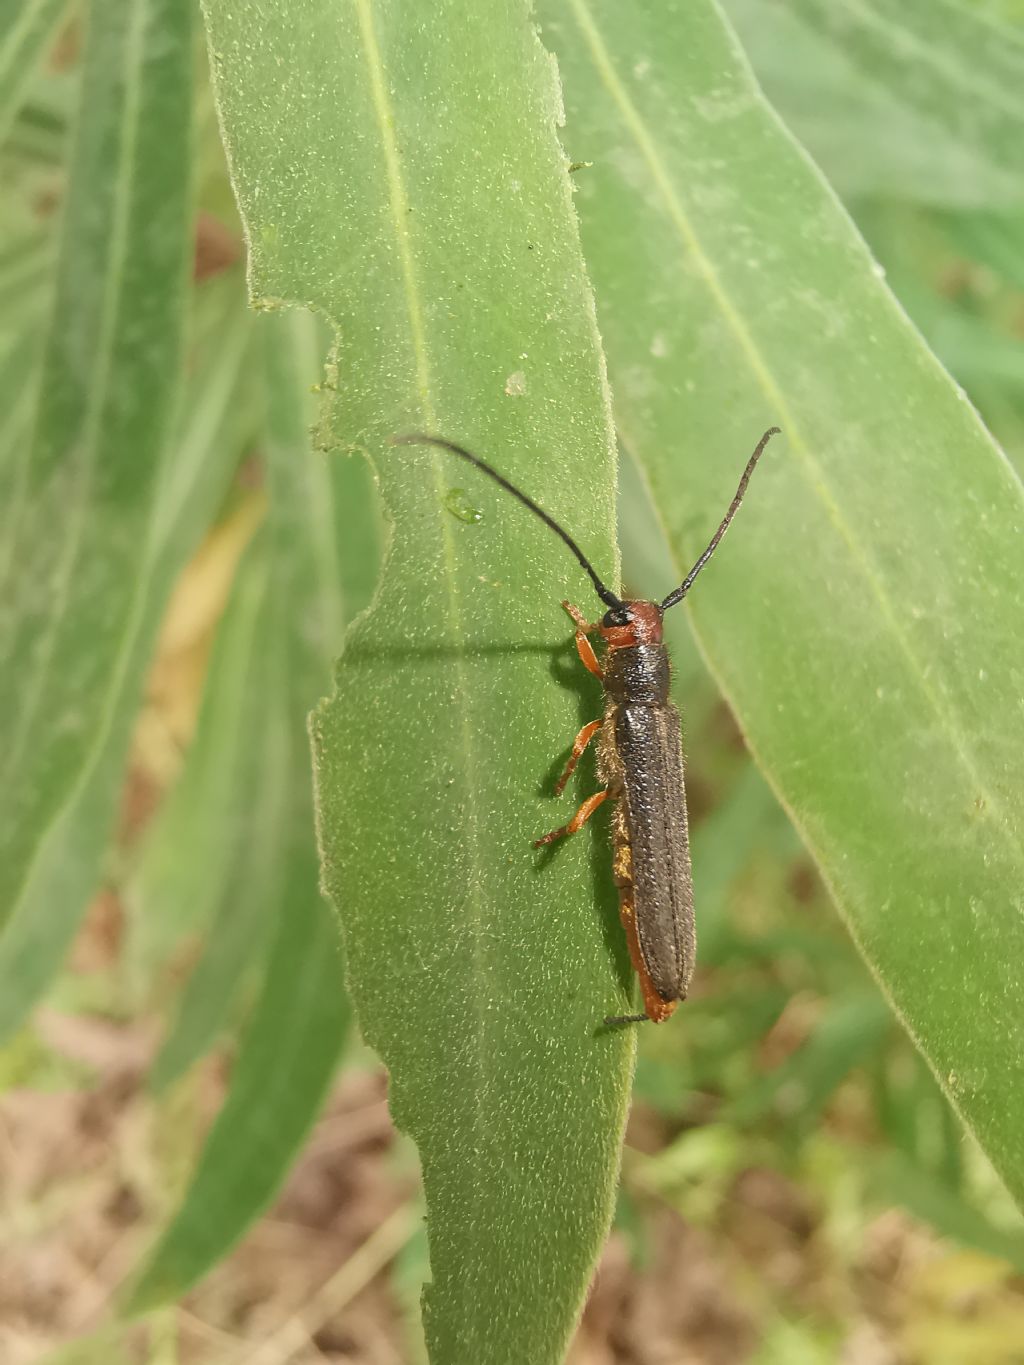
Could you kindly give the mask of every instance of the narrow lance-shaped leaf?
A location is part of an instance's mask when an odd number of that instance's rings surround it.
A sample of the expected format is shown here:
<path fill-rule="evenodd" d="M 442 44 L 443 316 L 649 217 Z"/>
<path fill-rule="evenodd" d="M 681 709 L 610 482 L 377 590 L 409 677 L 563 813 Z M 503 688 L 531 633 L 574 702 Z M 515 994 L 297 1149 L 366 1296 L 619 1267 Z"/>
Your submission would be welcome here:
<path fill-rule="evenodd" d="M 146 916 L 158 926 L 179 924 L 187 914 L 189 932 L 201 935 L 201 952 L 173 1006 L 173 1022 L 149 1072 L 148 1083 L 158 1091 L 174 1081 L 214 1043 L 221 1029 L 235 1014 L 239 992 L 251 983 L 252 963 L 264 964 L 270 911 L 281 890 L 276 872 L 281 862 L 280 816 L 282 779 L 288 758 L 286 700 L 280 669 L 268 665 L 268 655 L 276 663 L 276 641 L 268 641 L 268 558 L 264 536 L 258 536 L 239 566 L 212 652 L 197 726 L 180 779 L 167 800 L 141 866 L 135 897 Z"/>
<path fill-rule="evenodd" d="M 34 230 L 29 232 L 18 232 L 0 252 L 0 343 L 6 351 L 9 346 L 27 349 L 32 362 L 37 365 L 40 357 L 40 339 L 49 283 L 53 265 L 53 246 L 48 234 Z M 3 409 L 2 429 L 6 440 L 10 425 L 10 406 Z M 20 390 L 22 401 L 27 402 L 35 395 L 32 387 Z"/>
<path fill-rule="evenodd" d="M 264 962 L 266 932 L 287 896 L 293 870 L 282 830 L 289 819 L 298 821 L 311 848 L 312 825 L 308 803 L 295 815 L 296 792 L 309 798 L 309 757 L 301 737 L 304 714 L 324 685 L 342 637 L 342 624 L 364 606 L 379 563 L 374 493 L 363 461 L 329 461 L 309 451 L 312 388 L 321 371 L 326 340 L 307 314 L 263 321 L 268 427 L 263 441 L 269 474 L 271 535 L 275 546 L 274 593 L 265 596 L 262 618 L 245 654 L 218 638 L 199 725 L 182 778 L 143 870 L 139 892 L 152 913 L 172 897 L 196 899 L 195 877 L 203 877 L 211 921 L 200 957 L 183 993 L 175 1022 L 149 1078 L 158 1087 L 174 1079 L 211 1045 L 248 977 L 246 969 Z M 212 823 L 207 855 L 194 863 L 194 822 L 200 817 Z M 225 726 L 222 717 L 234 710 L 237 723 Z M 299 675 L 289 694 L 288 673 Z"/>
<path fill-rule="evenodd" d="M 100 877 L 108 837 L 116 819 L 122 779 L 145 674 L 170 588 L 224 493 L 238 455 L 239 443 L 225 412 L 237 392 L 236 379 L 244 354 L 250 321 L 233 313 L 198 352 L 201 362 L 186 392 L 180 435 L 167 450 L 161 468 L 160 501 L 153 511 L 139 583 L 143 607 L 112 707 L 113 722 L 87 778 L 48 831 L 0 939 L 0 1040 L 19 1028 L 56 973 Z"/>
<path fill-rule="evenodd" d="M 347 1008 L 336 949 L 335 928 L 325 905 L 318 905 L 315 851 L 310 847 L 305 877 L 280 908 L 261 992 L 242 1036 L 227 1098 L 206 1142 L 197 1170 L 183 1203 L 133 1289 L 125 1310 L 133 1314 L 176 1299 L 223 1256 L 277 1191 L 318 1110 L 344 1040 Z"/>
<path fill-rule="evenodd" d="M 680 566 L 689 564 L 731 493 L 737 470 L 764 426 L 778 421 L 786 436 L 767 453 L 733 531 L 689 598 L 698 636 L 767 775 L 796 820 L 879 982 L 950 1096 L 1018 1198 L 1024 1191 L 1024 1031 L 1021 796 L 1024 791 L 1024 657 L 1020 645 L 1020 603 L 1024 595 L 1024 502 L 1020 481 L 907 321 L 830 191 L 763 102 L 731 34 L 711 2 L 626 12 L 609 0 L 542 0 L 540 11 L 565 73 L 572 155 L 595 161 L 582 186 L 585 238 L 613 373 L 619 421 L 643 463 Z"/>
<path fill-rule="evenodd" d="M 91 12 L 52 318 L 47 339 L 34 437 L 26 473 L 27 490 L 8 578 L 1 584 L 0 659 L 0 921 L 10 912 L 42 838 L 101 747 L 118 691 L 140 602 L 140 571 L 161 446 L 166 439 L 179 372 L 188 234 L 191 66 L 190 7 L 175 0 L 133 0 L 123 4 L 97 4 Z"/>
<path fill-rule="evenodd" d="M 347 1037 L 350 1008 L 344 988 L 334 917 L 320 893 L 306 729 L 306 712 L 329 672 L 329 660 L 344 618 L 344 583 L 337 580 L 330 538 L 308 533 L 318 519 L 334 528 L 332 482 L 321 457 L 310 452 L 308 439 L 309 397 L 320 356 L 314 319 L 299 317 L 266 319 L 263 328 L 268 416 L 266 436 L 270 499 L 267 532 L 272 567 L 263 641 L 267 657 L 250 670 L 250 688 L 267 688 L 277 743 L 261 748 L 266 770 L 256 773 L 250 810 L 262 814 L 263 787 L 278 787 L 278 819 L 269 853 L 253 845 L 268 834 L 257 819 L 249 822 L 249 854 L 266 875 L 274 923 L 262 985 L 240 1044 L 227 1100 L 213 1127 L 182 1205 L 155 1249 L 131 1297 L 132 1312 L 176 1298 L 207 1271 L 269 1203 L 315 1117 Z M 242 879 L 234 894 L 249 895 L 253 889 Z"/>
<path fill-rule="evenodd" d="M 361 1027 L 389 1066 L 393 1114 L 418 1142 L 427 1196 L 432 1278 L 425 1323 L 434 1361 L 548 1362 L 560 1359 L 609 1217 L 631 1050 L 629 1038 L 600 1030 L 602 1015 L 627 1008 L 625 959 L 602 843 L 595 852 L 596 907 L 587 835 L 548 858 L 530 853 L 530 840 L 567 817 L 547 796 L 544 776 L 600 702 L 570 665 L 562 596 L 594 603 L 577 565 L 548 531 L 473 471 L 433 452 L 386 448 L 393 431 L 430 428 L 478 448 L 569 525 L 612 581 L 612 449 L 596 334 L 555 126 L 560 104 L 552 66 L 536 40 L 525 3 L 433 7 L 411 23 L 405 6 L 313 0 L 302 8 L 207 1 L 207 15 L 224 128 L 251 249 L 255 296 L 313 303 L 337 326 L 336 399 L 324 439 L 372 454 L 392 527 L 390 557 L 374 608 L 349 635 L 334 698 L 315 718 L 324 878 L 341 914 Z"/>
<path fill-rule="evenodd" d="M 9 344 L 0 360 L 0 402 L 4 416 L 3 426 L 0 432 L 0 578 L 6 576 L 14 550 L 14 534 L 26 489 L 28 434 L 33 388 L 38 376 L 38 346 L 35 338 L 24 335 Z"/>

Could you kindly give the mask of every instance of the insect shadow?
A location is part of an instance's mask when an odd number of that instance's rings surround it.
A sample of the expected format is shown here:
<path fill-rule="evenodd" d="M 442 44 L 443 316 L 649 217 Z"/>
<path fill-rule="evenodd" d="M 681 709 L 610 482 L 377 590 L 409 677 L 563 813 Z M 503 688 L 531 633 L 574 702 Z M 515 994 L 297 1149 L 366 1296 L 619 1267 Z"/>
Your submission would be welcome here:
<path fill-rule="evenodd" d="M 559 686 L 575 694 L 580 725 L 601 716 L 603 709 L 603 691 L 595 678 L 580 666 L 570 629 L 563 641 L 501 641 L 461 644 L 444 643 L 409 646 L 382 644 L 374 638 L 354 643 L 349 658 L 382 659 L 409 662 L 479 657 L 500 657 L 515 654 L 548 656 L 550 676 Z M 610 812 L 607 806 L 591 819 L 588 845 L 594 914 L 618 983 L 628 998 L 631 990 L 632 968 L 619 920 L 618 893 L 611 875 L 611 849 L 608 825 Z M 550 801 L 554 825 L 561 807 L 555 803 L 555 785 L 565 765 L 568 749 L 563 745 L 544 772 L 530 775 L 535 793 Z M 563 843 L 550 844 L 533 854 L 529 845 L 545 830 L 523 826 L 522 835 L 524 860 L 533 857 L 533 875 L 541 876 L 552 860 L 562 855 Z M 593 755 L 587 755 L 562 800 L 568 807 L 572 804 L 569 792 L 594 783 Z M 607 1026 L 598 1020 L 594 1029 L 595 1037 L 607 1033 Z"/>

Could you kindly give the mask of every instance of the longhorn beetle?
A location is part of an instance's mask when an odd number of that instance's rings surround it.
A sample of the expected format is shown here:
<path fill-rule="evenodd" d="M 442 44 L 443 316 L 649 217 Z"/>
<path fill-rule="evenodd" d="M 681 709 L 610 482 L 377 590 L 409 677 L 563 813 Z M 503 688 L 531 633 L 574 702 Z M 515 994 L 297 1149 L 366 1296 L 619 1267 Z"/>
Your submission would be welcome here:
<path fill-rule="evenodd" d="M 581 728 L 554 792 L 561 794 L 587 745 L 599 732 L 598 771 L 603 788 L 583 802 L 571 821 L 534 842 L 535 849 L 577 832 L 607 798 L 617 801 L 612 819 L 613 869 L 630 956 L 640 981 L 644 1013 L 605 1018 L 605 1025 L 666 1020 L 686 994 L 694 968 L 695 932 L 680 716 L 669 700 L 670 665 L 663 639 L 663 613 L 684 598 L 719 544 L 740 505 L 752 473 L 776 427 L 765 431 L 745 468 L 734 498 L 711 540 L 680 585 L 660 603 L 621 598 L 608 589 L 575 541 L 546 511 L 486 462 L 456 443 L 434 435 L 416 434 L 393 437 L 392 444 L 429 444 L 461 457 L 490 477 L 542 520 L 572 550 L 608 611 L 592 625 L 575 605 L 561 603 L 574 621 L 576 647 L 583 665 L 601 681 L 605 696 L 605 715 Z M 587 636 L 597 631 L 606 644 L 602 667 Z"/>

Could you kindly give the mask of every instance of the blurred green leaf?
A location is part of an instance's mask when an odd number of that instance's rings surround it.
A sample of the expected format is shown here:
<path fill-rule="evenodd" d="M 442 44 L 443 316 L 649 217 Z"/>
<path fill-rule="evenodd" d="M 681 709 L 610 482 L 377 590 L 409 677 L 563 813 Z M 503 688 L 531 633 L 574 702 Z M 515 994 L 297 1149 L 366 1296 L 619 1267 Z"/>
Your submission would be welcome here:
<path fill-rule="evenodd" d="M 262 986 L 241 1041 L 228 1096 L 208 1139 L 181 1207 L 155 1249 L 131 1295 L 129 1311 L 138 1311 L 179 1296 L 217 1261 L 272 1199 L 315 1117 L 347 1036 L 349 1015 L 334 918 L 320 894 L 318 861 L 315 847 L 306 713 L 325 684 L 346 616 L 343 580 L 336 575 L 337 557 L 330 534 L 317 535 L 315 525 L 333 529 L 339 522 L 330 513 L 336 494 L 323 456 L 310 451 L 308 433 L 311 382 L 323 368 L 318 329 L 309 316 L 266 318 L 261 327 L 266 378 L 269 505 L 267 529 L 270 560 L 269 627 L 261 636 L 266 658 L 253 660 L 247 676 L 250 690 L 267 688 L 275 724 L 285 718 L 276 743 L 260 749 L 267 761 L 243 810 L 262 815 L 261 788 L 277 785 L 276 828 L 268 831 L 260 818 L 240 823 L 236 847 L 265 874 L 273 923 Z M 203 962 L 201 1005 L 208 1032 L 196 1034 L 185 1014 L 160 1063 L 164 1080 L 210 1038 L 209 993 L 230 993 L 241 958 L 223 952 Z M 225 895 L 253 895 L 254 885 L 243 880 Z M 220 911 L 250 921 L 251 911 L 227 904 Z M 269 855 L 259 844 L 270 841 Z"/>
<path fill-rule="evenodd" d="M 925 203 L 961 207 L 1024 206 L 1024 37 L 998 20 L 975 14 L 954 0 L 722 0 L 770 101 L 843 195 L 888 194 Z"/>
<path fill-rule="evenodd" d="M 640 466 L 627 448 L 620 447 L 622 456 L 619 468 L 619 535 L 622 557 L 624 589 L 638 596 L 660 599 L 666 595 L 668 583 L 674 586 L 675 566 L 663 527 L 660 523 Z M 706 676 L 700 656 L 691 632 L 670 616 L 666 621 L 666 638 L 672 659 L 672 682 L 677 702 L 682 705 L 689 729 L 689 697 L 691 692 Z"/>
<path fill-rule="evenodd" d="M 0 13 L 0 142 L 5 138 L 37 63 L 46 47 L 67 4 L 67 0 L 11 0 Z"/>
<path fill-rule="evenodd" d="M 230 597 L 220 620 L 205 677 L 200 710 L 182 773 L 162 805 L 148 835 L 132 891 L 142 905 L 142 912 L 165 929 L 176 925 L 176 935 L 206 927 L 228 879 L 236 820 L 247 820 L 249 788 L 242 778 L 246 755 L 254 750 L 253 739 L 265 717 L 259 690 L 251 687 L 252 669 L 262 664 L 260 622 L 266 594 L 267 564 L 257 528 L 264 515 L 262 499 L 251 498 L 240 506 L 230 528 L 243 545 L 252 535 L 256 541 L 242 551 Z M 245 810 L 236 809 L 241 795 Z"/>
<path fill-rule="evenodd" d="M 567 141 L 572 157 L 595 162 L 578 184 L 588 265 L 596 288 L 620 426 L 643 465 L 683 577 L 727 505 L 745 456 L 764 427 L 778 420 L 786 435 L 770 447 L 734 528 L 690 599 L 700 642 L 766 774 L 803 833 L 854 935 L 897 1012 L 1013 1192 L 1024 1194 L 1020 1133 L 1024 1130 L 1024 1034 L 1021 789 L 1024 784 L 1020 699 L 1024 689 L 1018 610 L 1024 591 L 1020 482 L 879 280 L 877 269 L 825 185 L 764 105 L 717 10 L 707 3 L 628 14 L 608 0 L 549 2 L 537 10 L 561 61 L 569 113 Z"/>
<path fill-rule="evenodd" d="M 1024 214 L 977 213 L 946 213 L 938 216 L 950 238 L 969 259 L 984 264 L 1017 292 L 1024 292 Z"/>
<path fill-rule="evenodd" d="M 776 1316 L 764 1324 L 763 1333 L 748 1365 L 831 1365 L 842 1356 L 843 1344 L 836 1330 L 813 1320 L 790 1321 L 780 1316 Z"/>
<path fill-rule="evenodd" d="M 30 414 L 38 357 L 38 347 L 30 337 L 25 336 L 9 344 L 0 360 L 0 409 L 6 416 L 0 435 L 0 576 L 7 576 L 14 547 L 14 534 L 27 479 L 26 460 Z"/>
<path fill-rule="evenodd" d="M 945 1236 L 1008 1262 L 1019 1270 L 1024 1270 L 1024 1224 L 1016 1230 L 997 1227 L 931 1173 L 901 1153 L 892 1152 L 864 1157 L 873 1194 L 881 1202 L 901 1206 Z"/>
<path fill-rule="evenodd" d="M 328 661 L 339 647 L 344 623 L 366 605 L 379 571 L 379 541 L 375 500 L 365 461 L 332 461 L 306 453 L 312 383 L 321 373 L 324 342 L 308 319 L 293 318 L 268 356 L 274 382 L 268 388 L 271 422 L 272 530 L 277 544 L 276 593 L 286 604 L 284 615 L 267 596 L 256 634 L 234 631 L 226 620 L 211 667 L 203 711 L 186 767 L 142 868 L 139 895 L 150 917 L 180 919 L 181 907 L 200 905 L 197 922 L 211 921 L 201 954 L 182 995 L 174 1025 L 151 1072 L 151 1083 L 160 1088 L 178 1077 L 213 1041 L 226 1020 L 248 966 L 264 956 L 266 924 L 280 905 L 290 870 L 280 833 L 289 802 L 288 770 L 298 790 L 307 791 L 310 779 L 306 751 L 294 752 L 294 728 L 325 683 Z M 317 646 L 306 689 L 289 705 L 287 669 L 296 667 L 297 650 L 282 651 L 279 641 L 296 632 L 302 649 Z M 303 564 L 306 580 L 289 586 L 280 581 L 286 564 Z M 258 587 L 249 581 L 239 590 L 247 603 Z"/>
<path fill-rule="evenodd" d="M 473 471 L 428 450 L 384 450 L 393 431 L 428 427 L 478 447 L 569 525 L 607 574 L 613 574 L 611 444 L 597 342 L 555 126 L 559 99 L 550 62 L 535 40 L 525 4 L 434 9 L 412 25 L 401 6 L 309 4 L 299 26 L 287 8 L 209 1 L 207 12 L 222 118 L 251 249 L 251 283 L 257 300 L 293 299 L 315 306 L 337 327 L 336 400 L 322 440 L 370 451 L 393 528 L 390 557 L 374 608 L 348 635 L 335 698 L 315 718 L 324 878 L 342 917 L 361 1027 L 390 1069 L 393 1114 L 419 1144 L 428 1205 L 432 1282 L 426 1294 L 426 1329 L 433 1360 L 560 1360 L 609 1218 L 632 1046 L 628 1036 L 600 1034 L 602 1015 L 625 1007 L 628 981 L 602 837 L 597 835 L 600 911 L 594 907 L 586 837 L 549 858 L 530 854 L 529 841 L 566 817 L 538 788 L 598 699 L 591 686 L 582 717 L 559 597 L 585 594 L 587 584 L 561 544 Z M 483 513 L 480 522 L 461 521 L 450 509 L 456 499 Z M 566 689 L 550 676 L 554 657 L 565 660 Z"/>
<path fill-rule="evenodd" d="M 1024 268 L 1020 263 L 1024 242 L 1024 218 L 1001 215 L 934 212 L 892 201 L 858 205 L 858 222 L 877 258 L 884 263 L 888 282 L 931 347 L 968 392 L 1019 471 L 1024 467 L 1024 430 L 1020 414 L 1024 404 L 1024 367 L 1021 363 L 1020 317 L 1024 299 Z"/>
<path fill-rule="evenodd" d="M 9 914 L 24 886 L 44 834 L 88 779 L 110 730 L 142 604 L 139 582 L 146 576 L 146 531 L 180 374 L 182 320 L 188 251 L 191 74 L 190 7 L 173 0 L 94 6 L 87 39 L 81 102 L 73 147 L 54 307 L 47 340 L 26 488 L 0 619 L 0 751 L 4 756 L 0 806 L 0 921 Z"/>
<path fill-rule="evenodd" d="M 855 1066 L 862 1063 L 877 1049 L 890 1025 L 889 1012 L 880 994 L 862 992 L 841 999 L 826 1010 L 806 1042 L 781 1065 L 775 1068 L 724 1107 L 721 1117 L 737 1123 L 749 1123 L 771 1110 L 794 1126 L 813 1124 L 837 1088 Z"/>
<path fill-rule="evenodd" d="M 34 179 L 61 165 L 67 148 L 67 130 L 72 117 L 65 117 L 59 108 L 33 100 L 23 106 L 9 136 L 7 147 L 11 160 L 22 165 L 30 177 Z M 57 80 L 53 84 L 58 90 L 64 82 Z M 73 84 L 73 77 L 66 82 Z"/>
<path fill-rule="evenodd" d="M 280 825 L 283 769 L 287 758 L 287 701 L 280 669 L 268 667 L 267 586 L 269 563 L 262 537 L 247 553 L 238 570 L 232 596 L 220 624 L 208 672 L 200 715 L 183 775 L 169 798 L 148 844 L 135 894 L 147 917 L 203 934 L 202 951 L 175 1005 L 175 1020 L 150 1070 L 149 1083 L 159 1091 L 175 1080 L 212 1045 L 227 1018 L 253 959 L 264 960 L 269 919 L 281 890 L 276 874 L 281 861 Z"/>
<path fill-rule="evenodd" d="M 746 767 L 733 787 L 707 820 L 695 828 L 692 844 L 694 887 L 703 967 L 712 967 L 722 960 L 735 933 L 726 918 L 728 893 L 749 856 L 752 844 L 773 817 L 782 819 L 771 793 L 756 767 L 751 763 Z"/>
<path fill-rule="evenodd" d="M 27 364 L 38 366 L 38 338 L 42 308 L 53 267 L 51 243 L 37 232 L 15 238 L 0 255 L 0 337 L 11 345 Z M 4 408 L 5 419 L 1 439 L 9 440 L 10 408 Z M 18 394 L 23 404 L 36 395 L 29 385 Z"/>
<path fill-rule="evenodd" d="M 160 472 L 160 495 L 141 545 L 144 566 L 138 586 L 142 605 L 111 710 L 112 722 L 103 747 L 86 780 L 48 832 L 11 917 L 0 937 L 0 1040 L 17 1031 L 57 971 L 100 876 L 108 836 L 116 818 L 125 761 L 145 675 L 165 606 L 176 576 L 210 520 L 238 460 L 239 443 L 232 430 L 237 421 L 230 412 L 250 330 L 250 320 L 236 308 L 234 288 L 226 300 L 215 298 L 212 333 L 198 349 L 196 373 L 187 388 L 178 438 L 169 445 Z"/>
<path fill-rule="evenodd" d="M 750 1156 L 741 1135 L 729 1124 L 706 1123 L 682 1133 L 653 1156 L 630 1150 L 627 1154 L 625 1169 L 630 1180 L 635 1180 L 642 1188 L 656 1192 L 679 1210 L 686 1219 L 702 1225 L 713 1221 Z"/>
<path fill-rule="evenodd" d="M 182 1205 L 132 1288 L 125 1312 L 138 1313 L 177 1298 L 219 1260 L 275 1195 L 317 1112 L 341 1049 L 348 1012 L 333 920 L 318 897 L 315 858 L 311 857 L 283 902 L 268 958 L 268 974 L 240 1042 L 228 1097 L 210 1133 Z M 302 871 L 297 860 L 290 869 L 298 876 Z"/>

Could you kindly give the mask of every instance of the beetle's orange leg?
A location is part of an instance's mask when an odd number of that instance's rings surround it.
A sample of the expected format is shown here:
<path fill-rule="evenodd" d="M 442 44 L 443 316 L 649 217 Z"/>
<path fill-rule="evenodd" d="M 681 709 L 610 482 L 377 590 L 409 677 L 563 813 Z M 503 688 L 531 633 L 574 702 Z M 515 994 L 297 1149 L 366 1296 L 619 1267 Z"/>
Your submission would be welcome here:
<path fill-rule="evenodd" d="M 592 633 L 597 627 L 596 623 L 592 624 L 588 623 L 582 611 L 567 600 L 563 600 L 561 604 L 573 620 L 579 632 L 585 634 Z"/>
<path fill-rule="evenodd" d="M 533 848 L 539 848 L 548 844 L 563 836 L 574 834 L 581 828 L 601 803 L 607 799 L 610 793 L 607 789 L 594 794 L 583 803 L 568 824 L 547 834 L 533 843 Z"/>
<path fill-rule="evenodd" d="M 594 650 L 586 636 L 598 627 L 594 624 L 588 624 L 582 612 L 576 607 L 567 601 L 563 601 L 562 605 L 575 622 L 576 626 L 575 641 L 580 658 L 586 669 L 600 679 L 604 676 Z"/>
<path fill-rule="evenodd" d="M 560 796 L 575 769 L 580 758 L 596 732 L 601 727 L 602 721 L 597 720 L 582 727 L 574 741 L 570 757 L 564 770 L 555 787 L 555 794 Z"/>
<path fill-rule="evenodd" d="M 576 633 L 576 646 L 583 665 L 594 675 L 599 679 L 603 679 L 603 673 L 593 648 L 588 639 L 580 632 Z"/>

